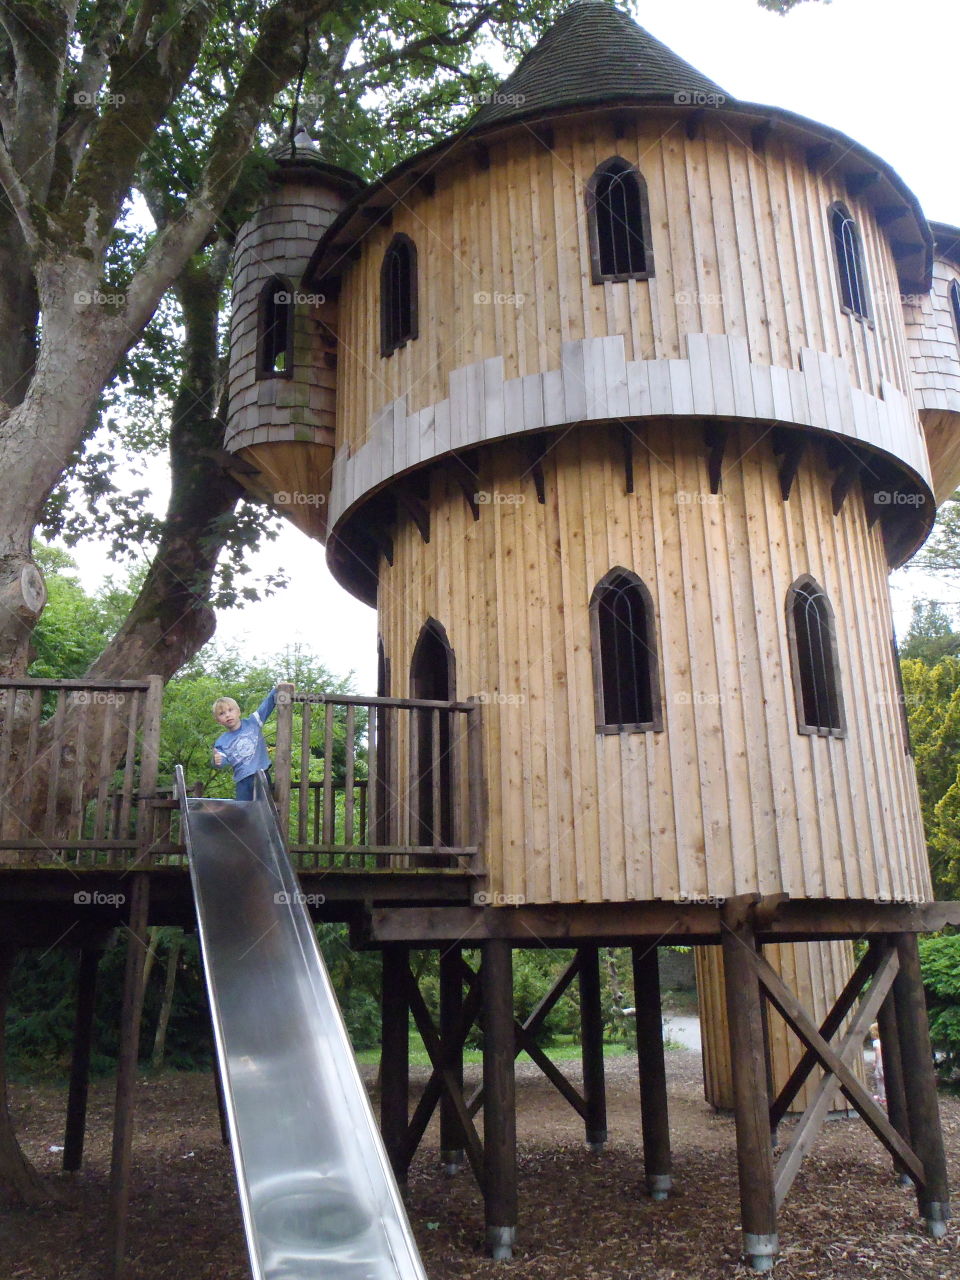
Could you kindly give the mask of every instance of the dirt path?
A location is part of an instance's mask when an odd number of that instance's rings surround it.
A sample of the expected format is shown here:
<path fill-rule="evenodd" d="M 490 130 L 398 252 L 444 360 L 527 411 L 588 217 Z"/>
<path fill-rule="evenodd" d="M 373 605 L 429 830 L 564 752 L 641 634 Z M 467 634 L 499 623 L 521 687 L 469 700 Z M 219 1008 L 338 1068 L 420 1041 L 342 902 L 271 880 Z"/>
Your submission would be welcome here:
<path fill-rule="evenodd" d="M 732 1120 L 714 1114 L 702 1098 L 699 1054 L 674 1050 L 668 1056 L 676 1192 L 669 1202 L 654 1205 L 644 1197 L 635 1057 L 608 1060 L 609 1144 L 599 1157 L 584 1150 L 579 1119 L 529 1063 L 518 1068 L 521 1224 L 515 1261 L 496 1265 L 482 1256 L 483 1209 L 469 1171 L 449 1180 L 436 1167 L 436 1132 L 433 1128 L 411 1171 L 408 1206 L 430 1280 L 512 1280 L 728 1280 L 753 1274 L 738 1266 L 737 1183 Z M 131 1226 L 131 1280 L 249 1280 L 229 1153 L 220 1143 L 213 1084 L 208 1076 L 167 1074 L 142 1080 L 139 1094 Z M 775 1275 L 785 1280 L 960 1280 L 960 1231 L 936 1245 L 921 1232 L 912 1193 L 894 1184 L 887 1157 L 859 1120 L 833 1120 L 798 1178 L 781 1216 L 782 1253 Z M 112 1084 L 102 1081 L 92 1092 L 86 1167 L 78 1176 L 57 1175 L 64 1109 L 64 1090 L 48 1086 L 14 1089 L 14 1107 L 22 1140 L 31 1158 L 57 1183 L 67 1185 L 73 1209 L 5 1213 L 0 1244 L 0 1280 L 102 1280 Z M 953 1189 L 960 1187 L 960 1101 L 946 1095 L 941 1102 Z"/>

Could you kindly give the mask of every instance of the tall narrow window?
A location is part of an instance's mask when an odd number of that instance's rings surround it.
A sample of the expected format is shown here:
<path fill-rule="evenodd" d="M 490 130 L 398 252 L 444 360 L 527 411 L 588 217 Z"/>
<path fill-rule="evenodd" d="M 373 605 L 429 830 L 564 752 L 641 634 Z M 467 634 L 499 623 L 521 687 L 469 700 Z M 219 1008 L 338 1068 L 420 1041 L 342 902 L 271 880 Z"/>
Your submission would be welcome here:
<path fill-rule="evenodd" d="M 952 315 L 958 340 L 960 343 L 960 283 L 955 279 L 951 281 L 949 288 L 949 297 Z"/>
<path fill-rule="evenodd" d="M 614 568 L 597 584 L 590 601 L 597 732 L 605 733 L 634 732 L 660 730 L 662 726 L 653 602 L 648 590 L 636 575 L 623 568 Z"/>
<path fill-rule="evenodd" d="M 293 330 L 294 306 L 291 282 L 281 277 L 274 277 L 264 285 L 260 295 L 258 310 L 258 345 L 257 374 L 259 378 L 279 376 L 290 377 L 293 365 Z"/>
<path fill-rule="evenodd" d="M 833 613 L 825 592 L 813 578 L 805 575 L 793 584 L 787 594 L 787 622 L 793 665 L 794 685 L 799 732 L 827 736 L 843 736 L 845 727 L 840 688 Z"/>
<path fill-rule="evenodd" d="M 387 356 L 417 336 L 418 317 L 417 292 L 417 254 L 414 242 L 406 235 L 396 234 L 385 253 L 381 269 L 381 355 Z"/>
<path fill-rule="evenodd" d="M 593 283 L 610 280 L 645 279 L 653 276 L 653 261 L 649 230 L 649 216 L 646 187 L 643 177 L 636 168 L 620 157 L 614 157 L 599 165 L 587 185 L 586 196 L 590 238 Z"/>
<path fill-rule="evenodd" d="M 856 224 L 844 205 L 837 203 L 830 208 L 830 223 L 837 264 L 842 307 L 863 319 L 869 319 L 869 302 L 859 234 Z"/>
<path fill-rule="evenodd" d="M 454 842 L 453 819 L 453 764 L 451 752 L 451 712 L 424 708 L 414 711 L 412 753 L 412 801 L 414 809 L 414 831 L 417 844 L 425 846 L 451 846 Z M 429 619 L 422 628 L 413 653 L 410 676 L 411 696 L 416 699 L 446 702 L 454 700 L 455 676 L 455 658 L 444 629 L 435 619 Z"/>

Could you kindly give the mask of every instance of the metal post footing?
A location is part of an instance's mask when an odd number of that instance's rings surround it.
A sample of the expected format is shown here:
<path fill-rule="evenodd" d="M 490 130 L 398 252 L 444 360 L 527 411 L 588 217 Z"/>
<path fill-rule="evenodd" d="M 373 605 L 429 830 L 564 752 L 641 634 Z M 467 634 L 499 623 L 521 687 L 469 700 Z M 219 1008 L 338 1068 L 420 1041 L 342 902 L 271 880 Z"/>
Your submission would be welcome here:
<path fill-rule="evenodd" d="M 591 1152 L 596 1153 L 602 1152 L 607 1141 L 608 1135 L 606 1127 L 586 1131 L 586 1143 L 587 1147 Z"/>
<path fill-rule="evenodd" d="M 672 1177 L 668 1174 L 656 1174 L 647 1176 L 646 1183 L 648 1193 L 654 1201 L 663 1201 L 667 1199 L 672 1188 Z"/>
<path fill-rule="evenodd" d="M 516 1235 L 516 1227 L 504 1227 L 486 1226 L 486 1240 L 489 1253 L 492 1259 L 496 1261 L 507 1261 L 512 1259 Z"/>
<path fill-rule="evenodd" d="M 948 1203 L 928 1202 L 922 1205 L 921 1211 L 924 1221 L 927 1234 L 934 1239 L 943 1239 L 947 1232 L 947 1220 L 950 1216 Z"/>
<path fill-rule="evenodd" d="M 777 1233 L 767 1234 L 758 1234 L 743 1232 L 743 1253 L 748 1265 L 756 1272 L 767 1272 L 773 1269 L 775 1259 L 779 1250 Z"/>

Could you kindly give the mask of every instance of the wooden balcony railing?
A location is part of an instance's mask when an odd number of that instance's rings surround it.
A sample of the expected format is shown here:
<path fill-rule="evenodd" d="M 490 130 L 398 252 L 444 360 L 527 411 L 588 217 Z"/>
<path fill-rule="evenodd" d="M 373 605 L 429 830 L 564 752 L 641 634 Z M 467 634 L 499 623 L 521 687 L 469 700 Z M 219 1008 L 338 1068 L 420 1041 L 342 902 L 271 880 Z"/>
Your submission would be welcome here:
<path fill-rule="evenodd" d="M 483 812 L 479 704 L 351 696 L 280 693 L 274 768 L 277 805 L 295 862 L 301 869 L 408 870 L 426 868 L 479 872 Z M 158 788 L 162 684 L 158 676 L 142 681 L 105 682 L 0 679 L 0 867 L 118 868 L 186 865 L 176 801 L 169 788 Z"/>
<path fill-rule="evenodd" d="M 0 865 L 130 866 L 151 845 L 158 762 L 162 681 L 154 676 L 142 681 L 108 682 L 0 679 Z"/>
<path fill-rule="evenodd" d="M 479 872 L 482 814 L 480 707 L 478 703 L 295 693 L 278 698 L 278 729 L 275 762 L 277 803 L 292 852 L 301 867 L 366 867 L 371 868 L 455 867 Z"/>

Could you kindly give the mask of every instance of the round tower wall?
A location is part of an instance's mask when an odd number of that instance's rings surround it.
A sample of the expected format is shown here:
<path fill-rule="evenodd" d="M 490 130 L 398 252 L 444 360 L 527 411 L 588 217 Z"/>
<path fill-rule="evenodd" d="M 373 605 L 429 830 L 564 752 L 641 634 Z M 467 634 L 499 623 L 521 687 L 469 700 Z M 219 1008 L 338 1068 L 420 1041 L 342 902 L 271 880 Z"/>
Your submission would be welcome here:
<path fill-rule="evenodd" d="M 916 396 L 926 437 L 937 502 L 945 501 L 960 483 L 960 315 L 955 315 L 951 297 L 951 285 L 960 284 L 960 269 L 953 261 L 937 256 L 934 260 L 932 288 L 928 294 L 906 296 L 904 302 L 904 319 Z"/>
<path fill-rule="evenodd" d="M 318 293 L 306 292 L 299 282 L 319 238 L 344 205 L 343 193 L 318 179 L 286 176 L 282 177 L 239 232 L 235 249 L 229 378 L 229 399 L 225 446 L 231 452 L 244 451 L 244 457 L 257 467 L 259 487 L 283 507 L 286 495 L 292 507 L 285 512 L 296 518 L 295 502 L 315 518 L 328 499 L 335 432 L 336 388 L 336 304 Z M 261 376 L 258 370 L 259 310 L 263 287 L 274 277 L 288 282 L 293 301 L 293 355 L 291 376 Z M 304 444 L 317 447 L 311 458 L 303 449 Z"/>
<path fill-rule="evenodd" d="M 393 532 L 393 565 L 380 559 L 379 623 L 395 696 L 408 695 L 411 660 L 420 630 L 430 617 L 442 623 L 455 654 L 457 699 L 481 699 L 487 820 L 484 853 L 492 891 L 528 903 L 650 900 L 706 901 L 751 892 L 818 898 L 927 899 L 930 886 L 912 759 L 906 752 L 882 540 L 856 488 L 835 517 L 830 496 L 835 476 L 818 446 L 806 451 L 788 501 L 781 498 L 776 455 L 763 431 L 742 426 L 730 441 L 720 494 L 711 495 L 699 429 L 661 420 L 649 422 L 633 452 L 634 493 L 626 492 L 621 434 L 614 427 L 579 428 L 561 435 L 542 458 L 543 504 L 522 442 L 506 442 L 481 454 L 477 520 L 456 481 L 439 468 L 431 475 L 429 542 L 404 514 Z M 652 594 L 664 731 L 598 733 L 589 602 L 597 582 L 618 565 L 637 574 Z M 841 738 L 800 733 L 786 623 L 787 589 L 804 573 L 820 582 L 832 604 L 846 732 Z"/>
<path fill-rule="evenodd" d="M 338 442 L 343 454 L 332 498 L 335 519 L 361 496 L 399 471 L 451 449 L 516 431 L 619 414 L 697 414 L 796 423 L 854 437 L 891 453 L 925 480 L 928 474 L 925 443 L 917 421 L 896 267 L 889 245 L 867 205 L 847 194 L 838 169 L 811 170 L 802 144 L 773 132 L 758 155 L 745 124 L 706 110 L 692 138 L 679 120 L 664 112 L 623 110 L 616 126 L 610 114 L 553 122 L 550 147 L 527 129 L 491 142 L 481 153 L 436 170 L 433 195 L 419 189 L 394 208 L 390 225 L 371 229 L 344 281 L 340 378 L 343 393 Z M 654 277 L 593 284 L 585 188 L 598 165 L 615 154 L 636 165 L 647 183 Z M 418 256 L 419 336 L 385 359 L 379 349 L 380 268 L 389 241 L 400 231 L 415 240 Z M 843 311 L 828 210 L 840 199 L 858 224 L 870 299 L 869 321 Z"/>

